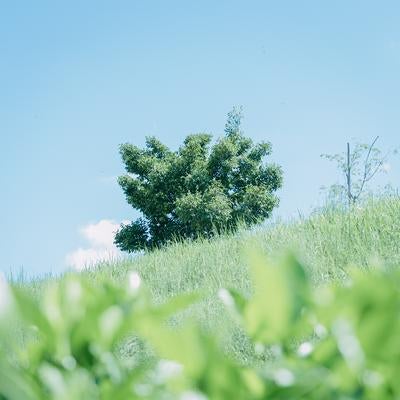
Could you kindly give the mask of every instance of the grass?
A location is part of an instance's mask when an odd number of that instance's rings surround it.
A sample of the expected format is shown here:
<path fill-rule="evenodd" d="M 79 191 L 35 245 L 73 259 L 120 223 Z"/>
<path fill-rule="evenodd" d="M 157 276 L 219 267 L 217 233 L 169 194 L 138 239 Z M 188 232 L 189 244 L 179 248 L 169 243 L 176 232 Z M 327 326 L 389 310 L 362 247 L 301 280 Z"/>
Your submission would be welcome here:
<path fill-rule="evenodd" d="M 172 326 L 177 325 L 188 316 L 200 322 L 201 328 L 210 331 L 228 355 L 234 357 L 242 366 L 269 371 L 279 347 L 258 348 L 241 327 L 232 320 L 218 295 L 220 288 L 233 288 L 248 297 L 254 289 L 249 277 L 246 248 L 250 242 L 260 248 L 274 260 L 281 253 L 288 249 L 294 250 L 305 266 L 314 285 L 321 285 L 329 281 L 341 282 L 346 279 L 349 268 L 354 265 L 366 271 L 384 265 L 390 267 L 400 267 L 400 198 L 385 198 L 378 200 L 370 200 L 361 207 L 355 207 L 350 211 L 329 208 L 317 211 L 309 217 L 286 223 L 276 223 L 272 226 L 240 231 L 235 234 L 222 235 L 211 240 L 200 240 L 193 242 L 174 243 L 165 248 L 132 258 L 98 265 L 82 273 L 89 277 L 90 284 L 96 286 L 105 281 L 112 281 L 118 285 L 126 285 L 130 271 L 137 271 L 150 291 L 154 302 L 161 303 L 179 294 L 196 291 L 202 292 L 202 300 L 169 320 Z M 379 370 L 382 359 L 389 380 L 396 375 L 394 358 L 396 334 L 386 327 L 396 327 L 393 317 L 398 311 L 397 290 L 390 277 L 385 281 L 370 280 L 356 290 L 346 286 L 348 297 L 342 303 L 338 297 L 333 304 L 343 311 L 343 307 L 355 311 L 350 313 L 364 327 L 360 332 L 369 339 L 363 343 L 369 343 L 368 354 L 376 364 L 373 368 Z M 142 338 L 133 335 L 113 344 L 112 353 L 116 358 L 144 367 L 155 368 L 159 359 L 148 342 Z M 75 321 L 74 333 L 70 338 L 72 344 L 81 333 L 84 325 L 89 339 L 102 337 L 104 324 L 100 324 L 105 314 L 101 309 L 93 308 L 85 315 L 90 324 Z M 32 331 L 16 321 L 3 339 L 20 347 L 24 347 L 32 337 Z M 26 281 L 24 275 L 14 276 L 14 284 L 23 286 L 35 293 L 38 300 L 43 294 L 43 286 L 62 277 L 52 276 L 33 281 Z M 70 307 L 69 301 L 56 301 L 56 297 L 47 297 L 47 305 L 60 303 L 55 315 L 62 315 L 61 321 L 68 321 L 68 310 L 72 316 L 79 307 Z M 280 290 L 274 284 L 269 291 L 263 289 L 269 296 L 262 297 L 256 305 L 263 311 L 265 306 L 276 310 L 278 302 L 271 300 L 272 293 L 279 297 Z M 331 365 L 335 378 L 330 382 L 334 387 L 338 376 L 335 371 L 342 366 L 333 351 L 324 365 Z M 300 342 L 312 341 L 314 336 L 300 337 L 290 335 L 285 346 L 297 349 Z M 119 297 L 112 291 L 110 303 L 103 298 L 108 313 Z M 56 337 L 63 349 L 65 344 L 65 332 L 58 337 L 52 332 L 51 337 Z M 1 348 L 14 360 L 14 347 L 8 346 Z M 27 312 L 35 314 L 36 304 L 31 302 Z M 48 364 L 48 355 L 45 346 L 41 357 Z M 374 341 L 388 337 L 384 347 Z M 324 369 L 323 363 L 315 366 L 318 373 Z M 294 275 L 290 275 L 290 287 L 297 287 L 293 283 Z M 69 291 L 66 298 L 74 300 L 73 292 Z M 331 312 L 330 306 L 323 309 L 324 315 Z M 341 378 L 348 373 L 344 368 L 340 373 Z M 386 359 L 382 357 L 382 349 L 386 349 Z M 296 298 L 296 307 L 301 298 L 299 294 Z M 255 315 L 262 319 L 263 312 Z M 368 307 L 368 319 L 364 314 Z M 92 312 L 98 316 L 92 319 Z M 370 398 L 384 398 L 378 395 Z M 7 367 L 2 371 L 7 375 Z M 128 315 L 135 315 L 130 310 Z"/>
<path fill-rule="evenodd" d="M 341 210 L 327 209 L 315 213 L 308 218 L 288 223 L 280 223 L 268 228 L 249 231 L 244 230 L 232 235 L 221 236 L 211 240 L 199 240 L 195 242 L 174 243 L 166 248 L 151 252 L 139 257 L 109 264 L 101 264 L 86 273 L 97 279 L 101 277 L 119 281 L 123 281 L 130 270 L 138 271 L 146 283 L 151 289 L 156 301 L 162 301 L 178 293 L 201 289 L 208 291 L 214 291 L 221 287 L 233 287 L 246 292 L 250 289 L 243 253 L 247 241 L 254 241 L 271 256 L 288 249 L 294 250 L 305 263 L 314 282 L 319 283 L 329 280 L 343 279 L 346 275 L 346 268 L 352 264 L 365 269 L 378 264 L 393 265 L 400 264 L 400 252 L 397 247 L 400 242 L 400 198 L 388 198 L 367 202 L 364 206 L 355 208 L 350 212 Z"/>
<path fill-rule="evenodd" d="M 211 329 L 218 332 L 228 350 L 234 354 L 245 364 L 254 362 L 254 355 L 245 335 L 227 316 L 217 294 L 220 287 L 233 288 L 246 295 L 250 295 L 251 287 L 246 264 L 244 250 L 249 241 L 254 242 L 268 254 L 274 256 L 288 249 L 294 250 L 307 267 L 312 280 L 316 285 L 331 280 L 342 280 L 346 278 L 346 269 L 353 265 L 366 270 L 381 265 L 391 266 L 400 265 L 400 252 L 397 247 L 400 242 L 400 201 L 397 197 L 377 200 L 370 200 L 361 207 L 355 207 L 351 212 L 331 209 L 320 210 L 309 217 L 288 223 L 278 223 L 270 227 L 251 230 L 242 230 L 236 234 L 220 236 L 212 240 L 199 240 L 195 242 L 175 243 L 163 249 L 157 250 L 132 259 L 128 259 L 118 262 L 100 264 L 85 273 L 92 277 L 94 282 L 100 279 L 107 279 L 123 283 L 128 273 L 133 270 L 139 272 L 146 286 L 150 289 L 155 302 L 160 303 L 178 294 L 198 290 L 206 293 L 206 299 L 200 304 L 193 307 L 189 312 L 198 319 L 206 329 Z M 134 342 L 125 348 L 127 353 L 132 353 Z"/>
<path fill-rule="evenodd" d="M 361 207 L 356 207 L 351 211 L 327 209 L 316 212 L 308 218 L 286 223 L 279 223 L 270 227 L 251 230 L 242 230 L 235 234 L 218 237 L 212 240 L 199 240 L 195 242 L 175 243 L 163 249 L 157 250 L 134 258 L 112 263 L 103 263 L 86 272 L 95 281 L 106 279 L 121 283 L 125 282 L 128 273 L 133 270 L 139 272 L 146 286 L 150 289 L 155 302 L 160 303 L 178 294 L 198 290 L 206 294 L 205 300 L 189 310 L 190 314 L 200 320 L 205 329 L 211 329 L 219 334 L 228 351 L 234 354 L 245 364 L 254 362 L 254 355 L 245 335 L 227 316 L 217 294 L 220 287 L 233 288 L 247 296 L 252 291 L 245 260 L 244 248 L 249 241 L 254 242 L 268 254 L 273 256 L 287 249 L 294 250 L 306 266 L 313 282 L 317 284 L 332 280 L 342 280 L 346 278 L 346 270 L 351 264 L 367 270 L 382 264 L 389 266 L 400 265 L 400 252 L 397 247 L 400 242 L 400 201 L 397 197 L 377 200 L 370 200 Z M 124 352 L 131 355 L 138 343 L 132 341 L 125 347 Z M 40 292 L 43 282 L 31 282 L 31 288 L 35 291 Z"/>

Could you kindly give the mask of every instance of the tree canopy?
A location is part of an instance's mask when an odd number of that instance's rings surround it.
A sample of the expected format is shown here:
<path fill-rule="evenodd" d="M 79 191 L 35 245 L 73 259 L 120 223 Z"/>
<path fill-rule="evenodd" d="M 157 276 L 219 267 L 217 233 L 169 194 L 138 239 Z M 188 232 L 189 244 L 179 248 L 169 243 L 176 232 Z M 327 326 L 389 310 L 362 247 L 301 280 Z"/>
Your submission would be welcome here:
<path fill-rule="evenodd" d="M 120 152 L 127 173 L 119 177 L 118 181 L 130 205 L 141 212 L 143 216 L 129 224 L 122 224 L 115 237 L 115 243 L 121 250 L 130 252 L 163 245 L 174 239 L 194 239 L 200 237 L 210 237 L 223 230 L 235 230 L 241 222 L 249 226 L 268 218 L 279 201 L 275 193 L 282 186 L 282 171 L 278 165 L 266 162 L 265 158 L 271 154 L 271 143 L 265 142 L 256 144 L 249 138 L 244 136 L 240 128 L 242 117 L 241 110 L 234 109 L 228 114 L 224 136 L 211 146 L 212 136 L 208 134 L 195 134 L 187 136 L 182 146 L 176 151 L 172 151 L 155 137 L 147 137 L 144 150 L 129 143 L 120 145 Z"/>

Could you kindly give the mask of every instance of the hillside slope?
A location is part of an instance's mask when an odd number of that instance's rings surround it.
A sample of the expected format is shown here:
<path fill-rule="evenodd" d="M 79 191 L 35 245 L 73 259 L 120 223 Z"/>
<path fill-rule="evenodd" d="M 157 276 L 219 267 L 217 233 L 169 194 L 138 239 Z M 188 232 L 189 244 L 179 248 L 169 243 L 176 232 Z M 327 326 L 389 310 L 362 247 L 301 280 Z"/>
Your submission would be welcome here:
<path fill-rule="evenodd" d="M 210 329 L 217 333 L 226 349 L 244 364 L 253 364 L 255 359 L 254 351 L 244 333 L 228 316 L 222 303 L 218 298 L 218 289 L 223 288 L 233 288 L 247 296 L 251 291 L 251 283 L 248 276 L 245 250 L 249 243 L 255 243 L 271 256 L 276 256 L 289 249 L 295 252 L 307 268 L 311 278 L 316 285 L 331 280 L 342 280 L 346 278 L 346 269 L 352 265 L 366 270 L 384 265 L 389 267 L 400 266 L 400 199 L 391 198 L 377 201 L 370 201 L 361 208 L 354 208 L 351 212 L 330 210 L 321 211 L 306 219 L 289 223 L 279 223 L 274 226 L 250 231 L 243 230 L 234 235 L 221 236 L 210 241 L 202 240 L 192 243 L 175 243 L 164 249 L 158 250 L 133 259 L 115 263 L 99 265 L 94 269 L 87 272 L 94 281 L 104 279 L 123 283 L 131 270 L 138 271 L 145 285 L 151 290 L 154 300 L 158 303 L 180 293 L 198 290 L 206 294 L 205 300 L 189 309 L 187 313 L 198 320 L 206 329 Z M 124 345 L 123 351 L 126 355 L 137 353 L 139 349 L 136 341 Z"/>
<path fill-rule="evenodd" d="M 249 287 L 243 254 L 246 243 L 255 241 L 267 254 L 274 255 L 288 249 L 294 251 L 306 264 L 313 279 L 316 283 L 331 279 L 343 279 L 346 275 L 346 268 L 351 264 L 367 269 L 380 264 L 391 265 L 400 265 L 400 199 L 389 198 L 377 201 L 371 201 L 361 208 L 354 208 L 351 212 L 328 210 L 317 213 L 309 218 L 291 223 L 281 223 L 269 228 L 250 231 L 241 231 L 234 235 L 221 236 L 210 241 L 200 240 L 193 243 L 175 243 L 164 249 L 154 251 L 136 258 L 110 264 L 101 264 L 87 273 L 95 278 L 106 277 L 115 280 L 123 280 L 128 271 L 135 270 L 139 272 L 146 283 L 152 290 L 156 299 L 161 301 L 165 298 L 179 292 L 202 288 L 208 290 L 214 290 L 220 287 L 232 286 L 246 291 Z"/>
<path fill-rule="evenodd" d="M 365 270 L 382 265 L 390 266 L 400 266 L 400 199 L 391 199 L 371 201 L 361 208 L 354 208 L 351 212 L 326 210 L 315 214 L 306 219 L 290 223 L 280 223 L 268 228 L 261 228 L 250 231 L 243 230 L 234 235 L 225 235 L 209 241 L 201 240 L 191 243 L 176 243 L 164 248 L 135 258 L 113 263 L 100 264 L 85 272 L 94 283 L 104 280 L 125 284 L 129 271 L 138 271 L 145 285 L 150 289 L 155 302 L 160 303 L 177 294 L 197 290 L 205 294 L 204 300 L 190 308 L 186 313 L 200 321 L 203 326 L 217 333 L 227 350 L 245 364 L 254 363 L 254 351 L 243 331 L 228 316 L 222 303 L 218 298 L 218 289 L 223 288 L 234 288 L 246 296 L 251 293 L 251 283 L 249 279 L 246 260 L 246 246 L 254 242 L 270 256 L 276 256 L 288 249 L 293 250 L 304 263 L 315 285 L 330 280 L 341 280 L 346 278 L 346 270 L 349 266 L 354 265 Z M 128 356 L 142 350 L 142 346 L 133 339 L 123 346 L 122 352 Z M 39 294 L 43 282 L 32 282 L 31 289 Z"/>

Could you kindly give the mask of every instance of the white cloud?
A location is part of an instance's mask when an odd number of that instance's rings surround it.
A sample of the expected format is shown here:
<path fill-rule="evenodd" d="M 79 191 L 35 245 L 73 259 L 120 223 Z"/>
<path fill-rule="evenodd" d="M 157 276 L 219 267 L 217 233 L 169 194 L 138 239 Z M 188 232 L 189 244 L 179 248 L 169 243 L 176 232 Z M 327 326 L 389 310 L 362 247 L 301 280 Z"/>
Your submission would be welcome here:
<path fill-rule="evenodd" d="M 103 219 L 96 223 L 86 225 L 79 229 L 79 232 L 84 239 L 88 242 L 90 247 L 83 248 L 81 247 L 66 255 L 65 261 L 68 266 L 77 270 L 81 270 L 92 266 L 99 262 L 112 260 L 120 258 L 122 254 L 113 243 L 115 234 L 119 228 L 120 224 L 112 220 Z M 124 221 L 122 222 L 126 223 L 129 221 Z"/>
<path fill-rule="evenodd" d="M 92 246 L 109 248 L 113 243 L 115 233 L 119 228 L 120 224 L 114 222 L 110 220 L 101 220 L 97 223 L 93 224 L 89 224 L 81 228 L 80 231 L 83 237 L 85 237 Z"/>

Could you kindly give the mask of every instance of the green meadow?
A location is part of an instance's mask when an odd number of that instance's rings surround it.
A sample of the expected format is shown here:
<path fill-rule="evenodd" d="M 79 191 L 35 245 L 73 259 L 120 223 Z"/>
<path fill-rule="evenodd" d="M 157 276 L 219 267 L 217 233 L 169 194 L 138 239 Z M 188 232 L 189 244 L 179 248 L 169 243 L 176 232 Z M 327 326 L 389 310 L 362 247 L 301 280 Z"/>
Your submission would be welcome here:
<path fill-rule="evenodd" d="M 73 273 L 31 281 L 16 281 L 9 287 L 3 285 L 0 339 L 0 399 L 119 399 L 132 398 L 169 399 L 276 399 L 280 398 L 341 399 L 396 399 L 400 392 L 396 377 L 400 367 L 398 348 L 400 294 L 398 289 L 400 257 L 400 201 L 393 197 L 369 201 L 351 210 L 327 208 L 316 211 L 308 217 L 218 236 L 212 239 L 173 243 L 166 247 L 122 260 L 95 265 L 81 273 Z"/>
<path fill-rule="evenodd" d="M 377 200 L 371 200 L 349 212 L 345 210 L 327 208 L 316 211 L 308 218 L 299 218 L 287 223 L 276 223 L 268 227 L 259 227 L 250 231 L 245 229 L 231 235 L 222 235 L 211 240 L 199 240 L 192 242 L 174 243 L 165 248 L 148 253 L 125 261 L 100 264 L 86 272 L 92 279 L 105 278 L 118 282 L 123 281 L 130 270 L 138 271 L 150 289 L 156 301 L 163 301 L 179 293 L 200 289 L 212 292 L 227 286 L 246 291 L 250 290 L 244 250 L 248 242 L 254 243 L 272 258 L 287 250 L 294 251 L 304 262 L 311 278 L 316 284 L 331 280 L 345 280 L 347 266 L 355 265 L 365 270 L 378 265 L 394 266 L 400 264 L 400 253 L 397 246 L 400 241 L 400 202 L 396 197 Z"/>

